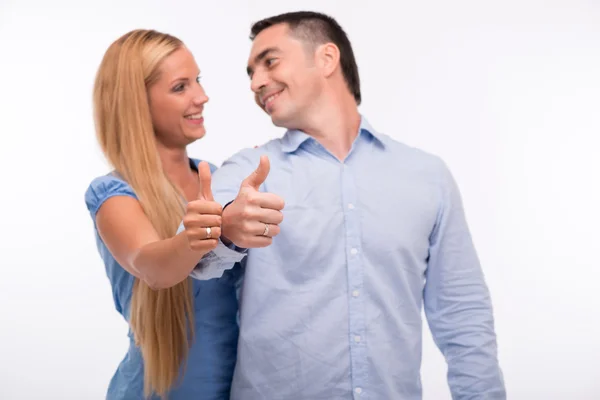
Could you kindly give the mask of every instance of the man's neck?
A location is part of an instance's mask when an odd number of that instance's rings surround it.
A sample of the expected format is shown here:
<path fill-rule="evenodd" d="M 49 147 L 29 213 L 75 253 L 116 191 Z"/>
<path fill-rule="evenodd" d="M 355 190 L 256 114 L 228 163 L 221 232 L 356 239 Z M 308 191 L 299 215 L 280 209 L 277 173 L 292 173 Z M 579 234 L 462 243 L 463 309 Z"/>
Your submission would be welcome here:
<path fill-rule="evenodd" d="M 319 103 L 314 106 L 308 121 L 302 130 L 316 140 L 339 160 L 343 162 L 346 158 L 358 133 L 361 121 L 361 117 L 357 108 L 356 103 L 352 97 L 344 96 L 341 98 L 324 98 Z"/>

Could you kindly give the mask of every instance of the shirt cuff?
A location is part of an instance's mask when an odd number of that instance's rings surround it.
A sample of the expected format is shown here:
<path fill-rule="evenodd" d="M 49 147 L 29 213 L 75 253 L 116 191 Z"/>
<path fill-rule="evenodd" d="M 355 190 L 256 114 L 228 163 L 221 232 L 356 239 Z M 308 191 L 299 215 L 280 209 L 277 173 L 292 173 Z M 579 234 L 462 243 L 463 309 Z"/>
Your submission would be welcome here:
<path fill-rule="evenodd" d="M 217 246 L 214 250 L 204 255 L 190 274 L 191 277 L 198 280 L 206 280 L 216 278 L 220 278 L 226 270 L 233 268 L 236 263 L 241 261 L 246 255 L 247 251 L 232 244 L 228 247 L 219 239 Z M 185 229 L 182 221 L 177 231 L 177 235 Z"/>

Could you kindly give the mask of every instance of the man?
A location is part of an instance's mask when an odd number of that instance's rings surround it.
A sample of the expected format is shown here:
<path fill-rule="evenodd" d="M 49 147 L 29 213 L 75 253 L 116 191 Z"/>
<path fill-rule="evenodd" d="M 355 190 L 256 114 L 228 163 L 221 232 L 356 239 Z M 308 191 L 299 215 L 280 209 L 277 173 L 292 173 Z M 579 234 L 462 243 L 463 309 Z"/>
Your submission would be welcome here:
<path fill-rule="evenodd" d="M 252 26 L 253 44 L 247 68 L 256 100 L 275 125 L 288 129 L 284 136 L 257 148 L 240 151 L 214 173 L 212 187 L 215 200 L 224 206 L 222 217 L 222 241 L 238 252 L 248 252 L 244 260 L 245 276 L 240 295 L 240 333 L 237 364 L 232 385 L 231 399 L 420 399 L 422 391 L 420 377 L 422 325 L 420 309 L 423 305 L 434 338 L 448 364 L 448 382 L 454 399 L 506 399 L 503 378 L 498 363 L 491 301 L 465 219 L 458 188 L 445 164 L 437 157 L 401 144 L 374 129 L 358 111 L 361 98 L 357 65 L 347 36 L 334 19 L 318 13 L 298 12 L 267 18 Z M 224 251 L 203 259 L 193 275 L 201 280 L 233 267 L 235 258 Z M 186 221 L 186 228 L 193 229 L 193 221 Z"/>

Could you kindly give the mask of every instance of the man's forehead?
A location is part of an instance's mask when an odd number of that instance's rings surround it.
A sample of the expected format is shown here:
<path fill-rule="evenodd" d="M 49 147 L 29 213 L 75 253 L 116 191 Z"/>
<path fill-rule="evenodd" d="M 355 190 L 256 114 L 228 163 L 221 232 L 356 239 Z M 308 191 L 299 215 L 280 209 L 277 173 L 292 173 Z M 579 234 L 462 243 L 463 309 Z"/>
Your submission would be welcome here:
<path fill-rule="evenodd" d="M 249 59 L 249 63 L 253 62 L 255 57 L 269 48 L 277 48 L 281 49 L 285 39 L 290 37 L 287 35 L 288 29 L 287 24 L 279 24 L 265 29 L 258 34 L 253 41 Z"/>

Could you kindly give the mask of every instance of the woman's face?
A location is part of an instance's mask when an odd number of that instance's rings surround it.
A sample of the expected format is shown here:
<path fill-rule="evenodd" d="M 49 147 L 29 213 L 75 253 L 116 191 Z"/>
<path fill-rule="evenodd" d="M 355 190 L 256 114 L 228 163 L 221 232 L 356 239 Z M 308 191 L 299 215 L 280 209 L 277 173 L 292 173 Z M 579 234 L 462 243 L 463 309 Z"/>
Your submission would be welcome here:
<path fill-rule="evenodd" d="M 203 88 L 199 82 L 199 69 L 190 51 L 183 47 L 170 54 L 159 66 L 159 78 L 148 90 L 150 109 L 155 133 L 158 141 L 165 147 L 184 147 L 205 135 L 204 120 L 202 116 L 204 105 L 208 100 Z"/>

